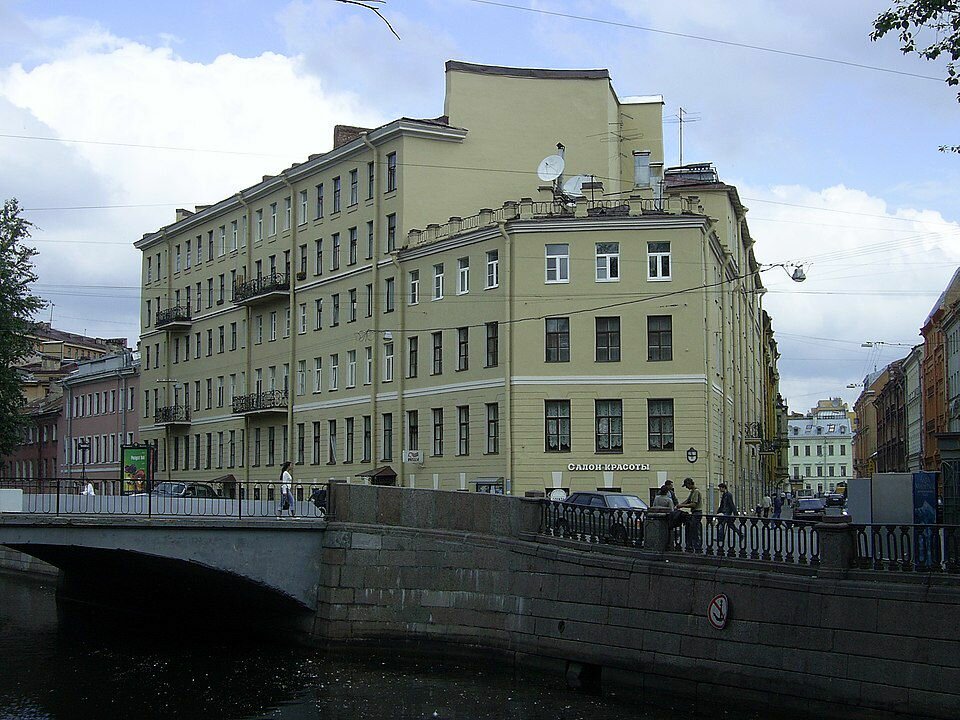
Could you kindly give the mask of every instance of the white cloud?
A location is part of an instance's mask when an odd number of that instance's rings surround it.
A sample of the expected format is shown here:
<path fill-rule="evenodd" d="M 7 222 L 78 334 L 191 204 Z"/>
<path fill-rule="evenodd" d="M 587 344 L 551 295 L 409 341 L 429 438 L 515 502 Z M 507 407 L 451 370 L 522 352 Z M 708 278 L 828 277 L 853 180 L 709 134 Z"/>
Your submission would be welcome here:
<path fill-rule="evenodd" d="M 249 59 L 224 54 L 207 63 L 187 62 L 168 47 L 153 47 L 110 35 L 97 26 L 52 19 L 32 28 L 39 38 L 56 39 L 43 62 L 29 68 L 17 63 L 0 69 L 0 125 L 16 134 L 128 144 L 192 148 L 195 152 L 88 144 L 53 143 L 24 139 L 2 139 L 0 164 L 14 171 L 0 175 L 0 196 L 20 196 L 24 207 L 69 207 L 83 205 L 174 204 L 168 207 L 36 213 L 28 216 L 39 225 L 35 238 L 42 254 L 36 262 L 41 274 L 41 293 L 67 283 L 100 286 L 97 296 L 113 292 L 118 299 L 79 297 L 91 288 L 53 297 L 59 308 L 54 320 L 69 303 L 74 321 L 60 323 L 61 327 L 105 335 L 138 335 L 135 285 L 139 276 L 139 253 L 131 246 L 141 235 L 172 221 L 174 205 L 203 204 L 219 200 L 294 162 L 330 148 L 334 123 L 378 124 L 382 118 L 364 107 L 351 92 L 329 92 L 316 77 L 305 72 L 302 58 L 266 53 Z"/>

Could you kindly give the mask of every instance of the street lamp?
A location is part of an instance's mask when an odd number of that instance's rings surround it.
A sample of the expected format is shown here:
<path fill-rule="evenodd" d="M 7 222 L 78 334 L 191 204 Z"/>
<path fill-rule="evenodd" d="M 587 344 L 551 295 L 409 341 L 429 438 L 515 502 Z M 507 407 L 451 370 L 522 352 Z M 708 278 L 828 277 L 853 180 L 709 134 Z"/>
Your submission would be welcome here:
<path fill-rule="evenodd" d="M 86 478 L 85 470 L 86 458 L 86 454 L 90 447 L 89 441 L 85 439 L 80 439 L 77 444 L 78 450 L 80 451 L 82 467 L 81 478 L 85 480 Z"/>

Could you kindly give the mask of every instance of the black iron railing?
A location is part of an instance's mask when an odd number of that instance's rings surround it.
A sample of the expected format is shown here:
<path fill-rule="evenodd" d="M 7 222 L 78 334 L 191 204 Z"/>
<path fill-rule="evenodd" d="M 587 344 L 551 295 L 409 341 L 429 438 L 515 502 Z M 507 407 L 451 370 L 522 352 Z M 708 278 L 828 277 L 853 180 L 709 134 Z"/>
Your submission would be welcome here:
<path fill-rule="evenodd" d="M 960 573 L 960 525 L 871 524 L 854 526 L 856 537 L 856 562 L 858 568 L 885 571 L 908 572 L 935 572 Z"/>
<path fill-rule="evenodd" d="M 233 298 L 235 302 L 240 302 L 276 292 L 288 292 L 290 288 L 289 274 L 273 273 L 266 275 L 260 276 L 248 281 L 239 280 L 234 283 L 233 290 Z"/>
<path fill-rule="evenodd" d="M 243 413 L 287 408 L 288 402 L 288 397 L 286 392 L 282 390 L 269 391 L 238 396 L 233 399 L 232 406 L 233 413 Z"/>
<path fill-rule="evenodd" d="M 184 423 L 190 423 L 190 411 L 189 407 L 181 405 L 168 406 L 156 408 L 154 415 L 155 424 Z"/>
<path fill-rule="evenodd" d="M 692 515 L 676 511 L 672 515 L 670 549 L 678 552 L 724 558 L 735 558 L 801 565 L 817 565 L 820 561 L 819 539 L 814 522 L 735 516 Z M 647 518 L 646 510 L 589 507 L 563 502 L 542 500 L 540 533 L 588 543 L 604 543 L 644 549 L 644 528 Z"/>
<path fill-rule="evenodd" d="M 331 483 L 292 483 L 290 489 L 291 501 L 284 502 L 281 483 L 274 481 L 266 482 L 170 480 L 157 481 L 150 487 L 141 487 L 135 491 L 123 492 L 124 484 L 120 481 L 107 481 L 59 478 L 0 479 L 0 490 L 19 490 L 19 509 L 9 510 L 13 513 L 48 515 L 78 515 L 175 516 L 221 518 L 227 517 L 244 518 L 273 517 L 332 518 Z M 15 500 L 5 497 L 5 508 Z"/>
<path fill-rule="evenodd" d="M 158 311 L 156 318 L 156 326 L 159 328 L 172 323 L 187 323 L 191 322 L 191 309 L 187 306 L 176 305 L 167 309 Z"/>

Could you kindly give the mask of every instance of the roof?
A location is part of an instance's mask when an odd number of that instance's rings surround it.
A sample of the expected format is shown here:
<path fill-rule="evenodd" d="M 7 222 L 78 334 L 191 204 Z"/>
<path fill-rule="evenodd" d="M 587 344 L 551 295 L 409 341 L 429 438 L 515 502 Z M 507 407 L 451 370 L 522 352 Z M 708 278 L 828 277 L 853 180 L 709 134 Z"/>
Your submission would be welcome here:
<path fill-rule="evenodd" d="M 847 437 L 853 435 L 851 423 L 847 418 L 817 420 L 812 418 L 803 418 L 799 419 L 788 419 L 788 438 L 835 437 Z"/>
<path fill-rule="evenodd" d="M 605 69 L 568 69 L 519 68 L 514 67 L 476 64 L 451 60 L 446 62 L 445 67 L 446 71 L 457 71 L 477 74 L 540 79 L 610 79 L 609 71 Z"/>

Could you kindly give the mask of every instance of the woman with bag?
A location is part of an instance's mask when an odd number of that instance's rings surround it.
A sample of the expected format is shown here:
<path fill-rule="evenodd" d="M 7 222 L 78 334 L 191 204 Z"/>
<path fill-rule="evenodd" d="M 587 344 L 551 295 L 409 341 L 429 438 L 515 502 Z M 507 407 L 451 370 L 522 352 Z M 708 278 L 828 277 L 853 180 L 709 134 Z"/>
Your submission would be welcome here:
<path fill-rule="evenodd" d="M 280 497 L 278 501 L 277 520 L 281 519 L 283 510 L 289 510 L 291 518 L 296 519 L 296 514 L 294 510 L 294 498 L 291 491 L 292 483 L 292 476 L 289 470 L 291 463 L 290 461 L 285 461 L 282 466 L 280 478 Z"/>

